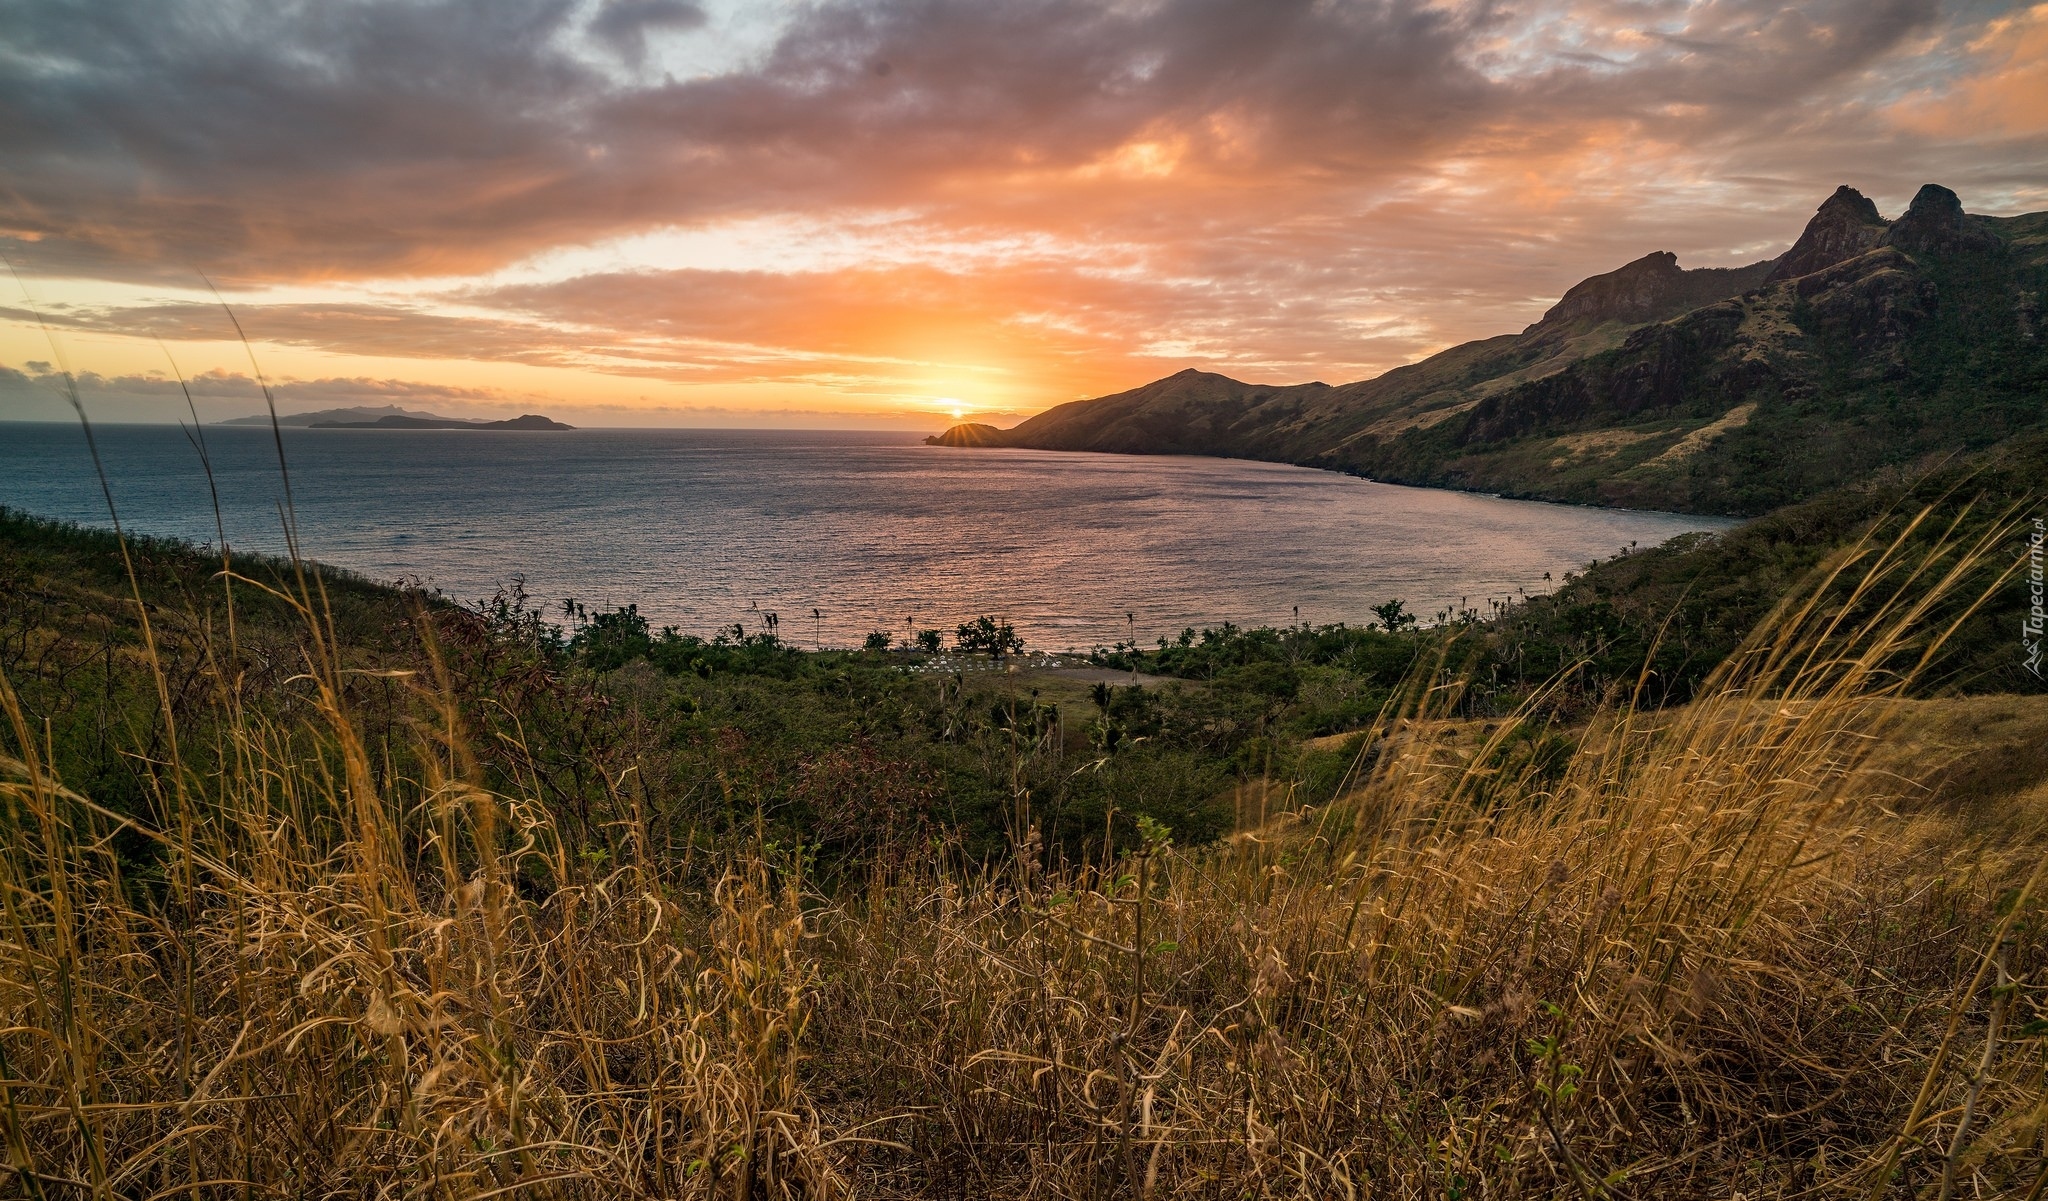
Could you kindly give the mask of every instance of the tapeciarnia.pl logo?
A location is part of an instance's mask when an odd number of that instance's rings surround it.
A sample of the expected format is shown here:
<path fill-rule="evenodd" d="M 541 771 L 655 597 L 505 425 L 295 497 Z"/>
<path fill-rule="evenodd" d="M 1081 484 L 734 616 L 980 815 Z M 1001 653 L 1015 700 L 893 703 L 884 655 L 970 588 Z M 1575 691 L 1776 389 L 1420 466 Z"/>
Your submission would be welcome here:
<path fill-rule="evenodd" d="M 2048 608 L 2044 608 L 2044 593 L 2048 593 L 2048 573 L 2044 571 L 2044 541 L 2048 541 L 2048 521 L 2036 516 L 2032 523 L 2033 528 L 2029 541 L 2029 560 L 2028 583 L 2030 595 L 2030 608 L 2023 622 L 2022 644 L 2025 655 L 2024 666 L 2039 678 L 2042 674 L 2042 639 L 2044 628 L 2048 628 Z"/>

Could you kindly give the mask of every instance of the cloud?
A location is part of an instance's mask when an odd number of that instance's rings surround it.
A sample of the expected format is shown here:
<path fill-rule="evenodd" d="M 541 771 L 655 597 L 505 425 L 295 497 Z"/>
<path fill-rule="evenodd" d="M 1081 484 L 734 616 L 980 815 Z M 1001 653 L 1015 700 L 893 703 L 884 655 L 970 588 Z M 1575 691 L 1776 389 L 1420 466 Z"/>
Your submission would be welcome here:
<path fill-rule="evenodd" d="M 559 330 L 539 329 L 513 320 L 450 315 L 407 304 L 358 302 L 354 303 L 284 303 L 237 305 L 234 318 L 243 333 L 256 342 L 340 351 L 347 354 L 436 359 L 479 359 L 549 365 L 562 363 L 569 344 Z M 241 336 L 219 304 L 160 301 L 133 305 L 70 306 L 37 312 L 0 305 L 0 319 L 46 323 L 57 329 L 187 341 L 231 341 Z"/>
<path fill-rule="evenodd" d="M 2037 5 L 1990 22 L 1973 36 L 1964 50 L 1971 68 L 1902 99 L 1891 113 L 1903 127 L 1932 137 L 1967 138 L 1990 136 L 2035 137 L 2048 134 L 2048 4 Z"/>
<path fill-rule="evenodd" d="M 944 425 L 944 409 L 934 405 L 863 406 L 747 405 L 645 401 L 631 404 L 577 400 L 498 389 L 436 384 L 395 378 L 329 377 L 268 380 L 281 416 L 355 406 L 395 406 L 450 416 L 497 419 L 535 411 L 593 426 L 699 425 L 741 428 L 776 427 L 870 428 L 932 430 Z M 0 420 L 75 421 L 69 399 L 72 387 L 93 421 L 186 422 L 194 411 L 206 423 L 265 412 L 261 385 L 246 373 L 218 370 L 199 373 L 182 380 L 164 373 L 78 374 L 68 380 L 47 362 L 31 361 L 19 369 L 0 364 Z M 981 418 L 1020 418 L 1025 412 L 979 409 Z"/>
<path fill-rule="evenodd" d="M 227 401 L 260 407 L 265 403 L 260 384 L 248 374 L 215 370 L 180 378 L 164 373 L 107 375 L 85 370 L 68 379 L 45 362 L 31 361 L 25 371 L 0 365 L 0 396 L 15 399 L 65 397 L 74 385 L 82 400 L 109 397 L 156 400 L 184 409 L 188 392 L 194 401 Z M 269 380 L 281 414 L 360 404 L 406 404 L 455 403 L 466 408 L 481 404 L 503 405 L 527 400 L 494 390 L 389 379 L 331 377 L 315 379 Z"/>
<path fill-rule="evenodd" d="M 1030 405 L 1107 391 L 1178 368 L 1188 357 L 1256 379 L 1351 378 L 1421 353 L 1444 333 L 1426 321 L 1387 318 L 1384 308 L 1399 295 L 1357 287 L 1358 250 L 1335 247 L 1312 270 L 1246 246 L 1212 246 L 1184 265 L 1195 274 L 1182 279 L 1130 271 L 1100 271 L 1067 262 L 1012 262 L 1000 271 L 948 270 L 912 264 L 791 272 L 679 270 L 593 273 L 545 283 L 464 289 L 451 297 L 470 315 L 450 316 L 410 306 L 361 303 L 255 304 L 237 308 L 241 325 L 259 343 L 381 358 L 487 360 L 698 384 L 809 383 L 846 393 L 887 396 L 928 393 L 935 372 L 979 376 L 992 392 Z M 216 304 L 164 303 L 68 308 L 43 314 L 58 330 L 203 342 L 233 336 Z M 1490 281 L 1499 322 L 1524 324 L 1534 316 L 1512 277 Z M 0 317 L 28 318 L 27 311 L 0 308 Z"/>
<path fill-rule="evenodd" d="M 249 279 L 455 273 L 514 261 L 544 247 L 746 213 L 911 205 L 944 221 L 1141 235 L 1148 224 L 1200 235 L 1204 213 L 1269 220 L 1362 185 L 1387 185 L 1433 171 L 1445 155 L 1555 149 L 1597 126 L 1627 125 L 1637 136 L 1699 136 L 1788 109 L 1876 61 L 1935 18 L 1932 0 L 1832 0 L 1791 9 L 1736 0 L 1687 5 L 1429 3 L 1425 0 L 1072 0 L 829 2 L 799 8 L 765 58 L 714 75 L 640 83 L 605 71 L 569 49 L 579 31 L 629 57 L 644 55 L 648 29 L 701 25 L 702 10 L 673 0 L 611 0 L 592 15 L 565 0 L 368 0 L 291 4 L 181 0 L 138 8 L 17 0 L 0 4 L 13 46 L 0 59 L 0 217 L 40 268 L 116 272 L 190 264 Z M 1680 13 L 1623 42 L 1645 13 Z"/>
<path fill-rule="evenodd" d="M 1660 248 L 1693 265 L 1732 265 L 1782 250 L 1821 196 L 1850 181 L 1895 207 L 1922 181 L 1942 179 L 1981 212 L 2048 190 L 2048 121 L 2037 119 L 2042 9 L 1943 8 L 1934 0 L 1522 0 L 827 0 L 775 8 L 780 23 L 751 50 L 730 53 L 736 9 L 681 0 L 168 0 L 148 6 L 0 0 L 0 248 L 33 277 L 190 283 L 200 269 L 242 290 L 238 308 L 256 341 L 347 355 L 505 363 L 700 383 L 800 382 L 853 396 L 911 394 L 937 372 L 1000 381 L 1002 403 L 1028 407 L 1132 385 L 1191 362 L 1261 379 L 1357 379 L 1458 341 L 1522 327 L 1575 280 Z M 50 310 L 64 329 L 199 341 L 222 336 L 218 309 L 141 293 Z M 678 230 L 709 241 L 747 221 L 814 231 L 771 271 L 703 261 L 703 249 L 611 262 Z M 306 301 L 287 292 L 375 282 L 376 298 Z"/>
<path fill-rule="evenodd" d="M 692 30 L 703 26 L 708 18 L 699 5 L 681 0 L 606 0 L 588 26 L 590 36 L 609 47 L 626 62 L 637 67 L 646 60 L 649 32 Z"/>

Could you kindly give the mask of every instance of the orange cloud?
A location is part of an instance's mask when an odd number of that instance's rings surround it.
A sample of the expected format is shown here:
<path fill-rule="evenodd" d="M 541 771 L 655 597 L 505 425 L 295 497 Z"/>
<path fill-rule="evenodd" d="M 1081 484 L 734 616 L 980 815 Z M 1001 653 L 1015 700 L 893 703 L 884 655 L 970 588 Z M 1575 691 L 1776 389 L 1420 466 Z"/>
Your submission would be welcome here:
<path fill-rule="evenodd" d="M 1967 46 L 1977 69 L 1935 92 L 1918 93 L 1893 108 L 1893 118 L 1908 129 L 1930 136 L 1971 138 L 1987 135 L 2026 136 L 2048 133 L 2048 3 L 1991 21 Z"/>

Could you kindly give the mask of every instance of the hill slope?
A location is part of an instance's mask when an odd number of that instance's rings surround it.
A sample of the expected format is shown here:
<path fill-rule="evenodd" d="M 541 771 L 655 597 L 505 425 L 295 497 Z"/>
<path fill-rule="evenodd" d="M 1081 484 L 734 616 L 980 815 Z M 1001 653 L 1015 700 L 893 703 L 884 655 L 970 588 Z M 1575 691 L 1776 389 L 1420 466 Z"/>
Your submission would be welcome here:
<path fill-rule="evenodd" d="M 1123 452 L 1229 455 L 1344 470 L 1394 482 L 1477 489 L 1535 498 L 1739 515 L 1757 514 L 1934 452 L 1977 449 L 2048 422 L 2048 354 L 2039 325 L 2048 281 L 2048 212 L 2007 219 L 1967 215 L 1953 192 L 1930 183 L 1900 218 L 1886 222 L 1869 199 L 1845 185 L 1827 200 L 1784 256 L 1733 270 L 1682 270 L 1670 253 L 1654 253 L 1577 285 L 1524 332 L 1464 344 L 1364 382 L 1262 386 L 1192 369 L 1125 393 L 1058 406 L 1007 431 L 983 427 L 938 435 L 933 443 Z"/>

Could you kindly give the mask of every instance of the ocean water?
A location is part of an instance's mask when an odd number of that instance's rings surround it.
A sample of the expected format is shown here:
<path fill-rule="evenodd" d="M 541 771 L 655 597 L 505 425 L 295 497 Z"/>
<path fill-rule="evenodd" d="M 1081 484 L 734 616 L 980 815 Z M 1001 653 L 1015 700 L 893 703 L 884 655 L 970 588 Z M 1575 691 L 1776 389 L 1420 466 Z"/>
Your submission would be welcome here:
<path fill-rule="evenodd" d="M 982 613 L 1010 619 L 1033 649 L 1085 648 L 1135 635 L 1147 643 L 1191 625 L 1369 621 L 1370 606 L 1397 597 L 1418 613 L 1515 594 L 1634 543 L 1645 548 L 1687 531 L 1726 527 L 1716 519 L 1562 506 L 1372 483 L 1338 474 L 1248 461 L 925 447 L 912 435 L 864 432 L 589 430 L 559 433 L 285 430 L 282 441 L 304 554 L 381 580 L 419 580 L 466 602 L 484 598 L 517 577 L 537 599 L 577 598 L 591 608 L 636 603 L 654 622 L 706 634 L 738 622 L 753 632 L 776 610 L 785 640 L 851 646 L 872 630 L 946 629 Z M 212 543 L 216 512 L 197 449 L 177 426 L 103 426 L 95 432 L 124 526 Z M 47 516 L 105 525 L 109 513 L 77 426 L 0 422 L 0 504 Z M 285 487 L 270 429 L 204 428 L 228 540 L 239 548 L 281 552 Z"/>

